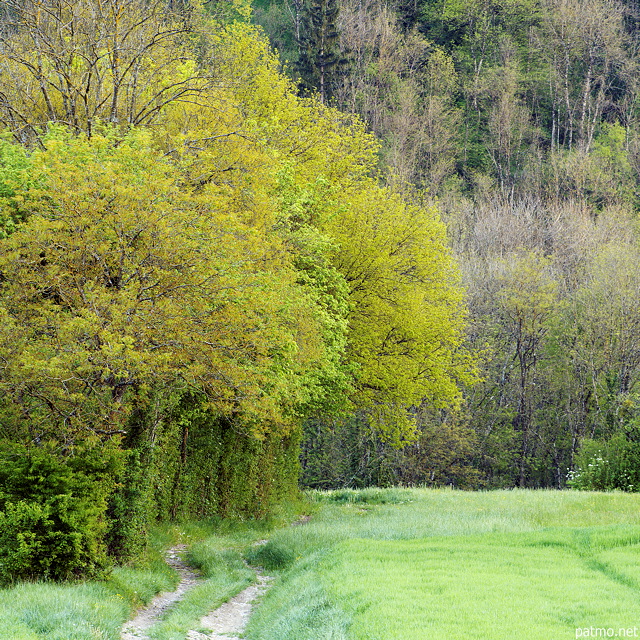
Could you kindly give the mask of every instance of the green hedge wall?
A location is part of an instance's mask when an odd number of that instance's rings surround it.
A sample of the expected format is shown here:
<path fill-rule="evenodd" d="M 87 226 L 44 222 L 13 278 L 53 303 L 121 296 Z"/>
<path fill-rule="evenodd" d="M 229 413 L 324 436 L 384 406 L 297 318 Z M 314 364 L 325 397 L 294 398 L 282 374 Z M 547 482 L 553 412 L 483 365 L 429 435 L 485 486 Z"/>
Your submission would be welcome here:
<path fill-rule="evenodd" d="M 148 527 L 156 520 L 180 520 L 218 516 L 248 519 L 266 517 L 279 502 L 298 495 L 300 434 L 257 438 L 241 428 L 241 421 L 221 417 L 203 408 L 197 398 L 187 397 L 162 413 L 143 406 L 134 411 L 124 440 L 103 442 L 98 439 L 68 449 L 54 442 L 25 444 L 5 440 L 0 443 L 0 584 L 9 584 L 20 579 L 45 579 L 64 580 L 98 575 L 115 562 L 124 562 L 139 554 L 146 546 Z"/>

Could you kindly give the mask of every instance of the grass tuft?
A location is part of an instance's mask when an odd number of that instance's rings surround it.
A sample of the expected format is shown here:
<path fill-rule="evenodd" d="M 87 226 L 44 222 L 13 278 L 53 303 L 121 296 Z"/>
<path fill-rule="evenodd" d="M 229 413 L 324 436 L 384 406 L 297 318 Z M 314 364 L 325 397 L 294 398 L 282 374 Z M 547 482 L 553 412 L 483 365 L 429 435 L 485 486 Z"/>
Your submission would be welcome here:
<path fill-rule="evenodd" d="M 247 560 L 252 565 L 262 567 L 268 571 L 280 571 L 287 568 L 292 565 L 296 558 L 293 550 L 280 542 L 270 542 L 250 549 L 246 554 Z"/>
<path fill-rule="evenodd" d="M 398 488 L 385 489 L 375 488 L 357 489 L 343 489 L 328 491 L 309 491 L 308 495 L 311 500 L 321 503 L 326 502 L 331 502 L 339 504 L 351 503 L 354 504 L 400 504 L 411 501 L 411 491 Z"/>

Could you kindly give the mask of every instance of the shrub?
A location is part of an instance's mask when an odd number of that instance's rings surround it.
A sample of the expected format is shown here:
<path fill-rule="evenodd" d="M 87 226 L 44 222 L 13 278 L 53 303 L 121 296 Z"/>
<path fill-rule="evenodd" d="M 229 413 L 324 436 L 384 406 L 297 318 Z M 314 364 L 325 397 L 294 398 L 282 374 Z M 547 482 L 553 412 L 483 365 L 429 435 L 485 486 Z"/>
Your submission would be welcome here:
<path fill-rule="evenodd" d="M 633 435 L 632 431 L 625 433 L 620 433 L 603 442 L 591 440 L 584 440 L 576 456 L 574 468 L 569 474 L 567 483 L 571 488 L 583 490 L 593 490 L 606 491 L 611 490 L 640 491 L 640 442 L 630 439 Z"/>
<path fill-rule="evenodd" d="M 5 584 L 17 580 L 30 580 L 42 578 L 65 579 L 79 572 L 93 573 L 97 564 L 97 558 L 86 552 L 82 532 L 73 530 L 72 522 L 65 522 L 65 515 L 69 515 L 69 496 L 60 496 L 49 504 L 43 505 L 33 502 L 5 503 L 5 512 L 0 512 L 0 580 Z"/>
<path fill-rule="evenodd" d="M 95 576 L 106 568 L 106 551 L 104 539 L 108 524 L 105 516 L 108 498 L 114 487 L 120 456 L 113 447 L 99 445 L 85 446 L 66 456 L 39 448 L 29 448 L 14 444 L 10 447 L 0 447 L 0 545 L 0 583 L 6 584 L 19 580 L 49 579 L 62 580 Z"/>

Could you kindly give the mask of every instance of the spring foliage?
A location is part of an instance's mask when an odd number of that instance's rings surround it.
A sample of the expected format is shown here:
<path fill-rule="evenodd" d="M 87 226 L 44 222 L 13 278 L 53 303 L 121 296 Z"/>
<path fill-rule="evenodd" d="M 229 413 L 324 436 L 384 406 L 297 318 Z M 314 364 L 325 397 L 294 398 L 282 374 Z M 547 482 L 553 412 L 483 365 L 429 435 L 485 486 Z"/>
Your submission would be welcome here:
<path fill-rule="evenodd" d="M 221 24 L 189 12 L 189 24 L 153 33 L 154 13 L 137 28 L 135 5 L 117 5 L 137 47 L 126 54 L 144 70 L 128 103 L 119 90 L 133 86 L 115 67 L 107 71 L 103 61 L 115 56 L 103 31 L 87 29 L 93 0 L 77 0 L 68 18 L 81 26 L 63 46 L 72 49 L 70 75 L 92 81 L 96 72 L 110 78 L 88 90 L 83 111 L 70 121 L 68 97 L 56 84 L 53 62 L 38 69 L 55 101 L 41 91 L 37 110 L 28 110 L 34 96 L 18 87 L 6 95 L 11 114 L 22 114 L 20 122 L 4 119 L 17 140 L 37 140 L 33 148 L 5 143 L 0 158 L 7 193 L 3 200 L 3 238 L 0 244 L 0 436 L 34 451 L 46 444 L 47 457 L 57 464 L 115 445 L 129 452 L 113 477 L 109 525 L 92 544 L 97 555 L 108 542 L 113 552 L 125 556 L 145 530 L 145 517 L 221 513 L 261 514 L 296 486 L 298 433 L 304 417 L 362 409 L 386 438 L 397 443 L 413 436 L 412 408 L 426 400 L 438 407 L 457 403 L 459 381 L 472 379 L 470 359 L 461 352 L 464 311 L 457 273 L 436 211 L 407 204 L 394 192 L 377 184 L 376 145 L 360 123 L 313 99 L 299 99 L 258 32 L 241 22 Z M 18 20 L 0 67 L 6 74 L 30 54 L 25 44 L 58 22 Z M 5 518 L 54 519 L 57 503 L 30 497 L 29 507 L 18 493 L 4 496 Z M 104 35 L 105 58 L 84 72 L 83 46 L 100 47 Z M 150 105 L 149 118 L 128 117 L 126 110 Z M 158 37 L 162 48 L 141 46 Z M 96 91 L 106 91 L 112 101 L 100 99 Z"/>

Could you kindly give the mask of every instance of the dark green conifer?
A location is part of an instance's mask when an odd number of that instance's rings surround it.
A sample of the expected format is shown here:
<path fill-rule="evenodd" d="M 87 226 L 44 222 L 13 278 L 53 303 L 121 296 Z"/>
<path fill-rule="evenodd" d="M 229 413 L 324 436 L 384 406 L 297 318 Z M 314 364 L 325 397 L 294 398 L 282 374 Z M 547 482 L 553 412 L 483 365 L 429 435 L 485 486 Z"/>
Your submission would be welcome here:
<path fill-rule="evenodd" d="M 340 77 L 345 71 L 347 59 L 340 47 L 337 21 L 339 10 L 337 0 L 307 0 L 302 7 L 300 30 L 298 39 L 299 57 L 297 65 L 297 70 L 300 75 L 300 88 L 302 93 L 317 91 L 322 102 L 326 104 L 333 96 Z"/>

